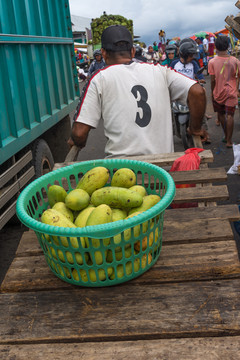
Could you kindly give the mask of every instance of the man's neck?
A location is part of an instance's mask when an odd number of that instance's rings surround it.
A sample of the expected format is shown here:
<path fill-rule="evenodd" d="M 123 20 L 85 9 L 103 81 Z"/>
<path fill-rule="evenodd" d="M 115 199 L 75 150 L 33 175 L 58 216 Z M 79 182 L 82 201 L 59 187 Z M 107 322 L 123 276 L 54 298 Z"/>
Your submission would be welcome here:
<path fill-rule="evenodd" d="M 218 51 L 218 56 L 223 57 L 228 57 L 229 55 L 227 51 Z"/>

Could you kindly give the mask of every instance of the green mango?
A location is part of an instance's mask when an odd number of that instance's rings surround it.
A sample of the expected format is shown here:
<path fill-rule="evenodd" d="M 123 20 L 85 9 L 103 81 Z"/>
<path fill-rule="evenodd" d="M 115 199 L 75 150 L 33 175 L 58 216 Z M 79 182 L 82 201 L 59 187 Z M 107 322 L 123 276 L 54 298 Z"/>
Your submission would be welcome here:
<path fill-rule="evenodd" d="M 72 210 L 79 211 L 85 208 L 89 205 L 90 200 L 90 196 L 89 195 L 85 190 L 79 189 L 75 189 L 68 193 L 65 199 L 65 203 L 68 208 Z"/>
<path fill-rule="evenodd" d="M 113 208 L 128 209 L 141 206 L 141 205 L 143 201 L 143 197 L 138 193 L 134 191 L 132 191 L 126 188 L 108 186 L 110 187 L 105 187 L 94 191 L 91 197 L 91 201 L 95 207 L 101 204 L 105 204 L 108 205 Z"/>
<path fill-rule="evenodd" d="M 110 223 L 112 220 L 112 211 L 110 207 L 107 205 L 103 204 L 98 206 L 91 212 L 91 213 L 88 218 L 86 224 L 86 226 L 90 226 L 103 224 Z M 97 264 L 102 264 L 103 262 L 103 256 L 102 251 L 98 250 L 94 252 L 94 254 L 95 260 Z M 94 239 L 93 237 L 92 242 L 92 246 L 96 248 L 100 246 L 101 240 L 102 239 Z M 110 238 L 103 238 L 102 241 L 105 246 L 109 245 L 110 241 Z M 85 241 L 87 249 L 89 246 L 89 240 L 86 236 Z M 91 259 L 93 255 L 90 253 Z M 108 251 L 105 251 L 105 257 L 107 252 Z"/>
<path fill-rule="evenodd" d="M 120 168 L 122 169 L 118 169 L 113 175 L 111 182 L 111 186 L 116 187 L 130 188 L 131 186 L 136 185 L 136 176 L 134 172 L 131 169 L 127 168 Z"/>
<path fill-rule="evenodd" d="M 58 185 L 51 185 L 48 189 L 47 194 L 48 200 L 50 207 L 51 207 L 55 206 L 53 205 L 59 202 L 64 202 L 67 195 L 67 193 L 64 188 Z"/>

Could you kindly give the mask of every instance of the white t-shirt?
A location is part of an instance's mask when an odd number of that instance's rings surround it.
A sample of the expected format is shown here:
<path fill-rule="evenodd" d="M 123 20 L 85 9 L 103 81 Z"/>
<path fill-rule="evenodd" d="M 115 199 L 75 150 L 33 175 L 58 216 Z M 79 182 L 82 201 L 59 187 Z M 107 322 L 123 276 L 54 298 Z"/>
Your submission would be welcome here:
<path fill-rule="evenodd" d="M 207 39 L 205 37 L 203 40 L 203 44 L 205 51 L 208 51 L 208 43 L 209 43 Z"/>
<path fill-rule="evenodd" d="M 129 64 L 122 64 L 112 65 L 100 70 L 91 78 L 77 109 L 76 121 L 89 125 L 96 128 L 103 118 L 105 135 L 108 140 L 105 148 L 105 152 L 108 157 L 164 153 L 173 152 L 173 137 L 171 111 L 171 102 L 177 100 L 182 104 L 186 104 L 189 89 L 196 82 L 180 74 L 169 68 L 159 65 L 132 62 Z"/>
<path fill-rule="evenodd" d="M 184 65 L 181 61 L 178 61 L 174 67 L 174 71 L 175 70 L 180 73 L 184 75 L 190 77 L 188 78 L 194 79 L 194 67 L 192 63 L 188 63 Z"/>

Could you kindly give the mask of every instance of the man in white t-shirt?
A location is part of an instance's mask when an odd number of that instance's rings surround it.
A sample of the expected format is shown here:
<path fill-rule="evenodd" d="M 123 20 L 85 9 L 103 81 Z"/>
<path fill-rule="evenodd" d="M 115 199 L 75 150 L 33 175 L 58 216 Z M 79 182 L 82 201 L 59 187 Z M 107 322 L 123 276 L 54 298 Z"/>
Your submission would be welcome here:
<path fill-rule="evenodd" d="M 105 149 L 106 156 L 110 157 L 151 154 L 174 152 L 171 110 L 171 101 L 178 101 L 189 106 L 191 116 L 190 133 L 205 136 L 201 126 L 206 104 L 205 92 L 201 86 L 194 81 L 168 68 L 153 64 L 137 63 L 132 61 L 135 52 L 131 34 L 124 26 L 114 25 L 104 30 L 102 36 L 102 53 L 107 66 L 96 73 L 90 78 L 85 90 L 82 95 L 76 111 L 71 137 L 69 141 L 70 146 L 74 144 L 81 148 L 85 146 L 89 132 L 92 128 L 96 128 L 101 120 L 103 120 L 105 136 L 107 137 L 107 143 Z"/>
<path fill-rule="evenodd" d="M 209 35 L 207 34 L 203 40 L 203 45 L 206 55 L 208 53 L 209 47 Z"/>

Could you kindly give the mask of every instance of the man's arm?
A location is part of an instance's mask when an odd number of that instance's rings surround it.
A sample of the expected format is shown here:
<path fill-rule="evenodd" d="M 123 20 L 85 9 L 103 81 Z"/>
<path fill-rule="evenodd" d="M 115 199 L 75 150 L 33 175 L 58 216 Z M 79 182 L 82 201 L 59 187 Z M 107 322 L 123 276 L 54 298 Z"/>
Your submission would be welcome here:
<path fill-rule="evenodd" d="M 72 129 L 71 136 L 69 140 L 68 139 L 68 144 L 71 146 L 75 145 L 74 144 L 81 149 L 85 147 L 87 140 L 89 132 L 92 128 L 91 126 L 84 124 L 80 122 L 74 122 Z"/>
<path fill-rule="evenodd" d="M 196 135 L 203 136 L 204 131 L 202 129 L 202 123 L 205 112 L 206 106 L 206 93 L 204 88 L 200 85 L 196 83 L 196 84 L 192 85 L 188 93 L 188 100 L 187 98 L 190 115 L 190 125 L 189 130 L 192 135 Z"/>

